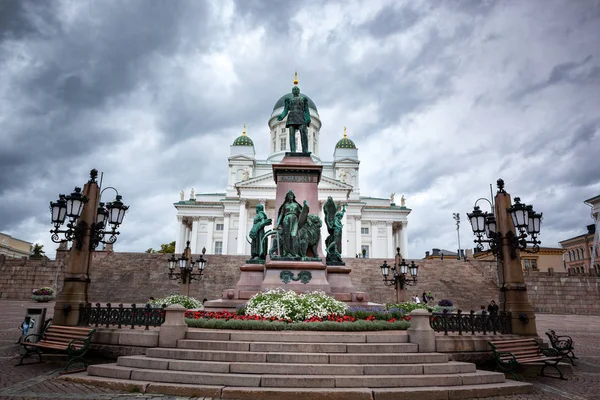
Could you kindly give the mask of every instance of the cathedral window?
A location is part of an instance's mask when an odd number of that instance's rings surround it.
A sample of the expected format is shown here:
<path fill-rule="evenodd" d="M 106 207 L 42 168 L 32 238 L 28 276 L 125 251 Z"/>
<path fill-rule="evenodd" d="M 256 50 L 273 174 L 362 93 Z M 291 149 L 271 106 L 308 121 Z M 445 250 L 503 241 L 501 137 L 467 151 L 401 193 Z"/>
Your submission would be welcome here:
<path fill-rule="evenodd" d="M 214 248 L 214 254 L 217 255 L 221 255 L 223 250 L 223 242 L 221 241 L 215 241 Z"/>
<path fill-rule="evenodd" d="M 224 229 L 224 224 L 220 223 L 217 223 L 216 226 L 216 231 L 223 231 Z"/>
<path fill-rule="evenodd" d="M 287 146 L 286 139 L 287 138 L 281 138 L 280 141 L 280 149 L 281 151 L 286 150 L 286 144 Z"/>

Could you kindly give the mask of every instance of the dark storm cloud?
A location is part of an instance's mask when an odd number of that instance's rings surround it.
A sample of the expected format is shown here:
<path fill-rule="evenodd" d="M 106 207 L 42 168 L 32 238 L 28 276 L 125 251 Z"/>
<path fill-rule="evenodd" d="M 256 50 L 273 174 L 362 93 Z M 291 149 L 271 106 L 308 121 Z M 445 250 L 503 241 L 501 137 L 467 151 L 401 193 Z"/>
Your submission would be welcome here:
<path fill-rule="evenodd" d="M 366 27 L 369 33 L 373 36 L 382 39 L 390 35 L 407 30 L 416 24 L 422 17 L 426 10 L 415 10 L 409 7 L 402 7 L 388 6 L 379 11 L 373 20 L 369 21 Z"/>
<path fill-rule="evenodd" d="M 58 22 L 54 18 L 52 5 L 48 2 L 40 2 L 37 4 L 24 0 L 4 0 L 0 2 L 0 39 L 17 39 L 29 35 L 39 33 L 32 20 L 31 15 L 29 15 L 31 9 L 35 7 L 35 14 L 39 15 L 52 26 Z"/>

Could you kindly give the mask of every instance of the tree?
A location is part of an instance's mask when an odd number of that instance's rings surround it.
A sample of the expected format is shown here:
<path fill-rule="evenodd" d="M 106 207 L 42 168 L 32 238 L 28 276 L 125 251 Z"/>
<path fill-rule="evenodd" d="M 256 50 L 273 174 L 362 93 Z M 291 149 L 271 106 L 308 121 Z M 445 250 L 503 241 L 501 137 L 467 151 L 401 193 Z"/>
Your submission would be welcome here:
<path fill-rule="evenodd" d="M 43 249 L 44 246 L 36 243 L 33 247 L 32 250 L 32 252 L 30 256 L 31 259 L 42 259 L 45 253 L 45 252 Z"/>
<path fill-rule="evenodd" d="M 175 245 L 176 243 L 177 242 L 173 241 L 167 244 L 161 244 L 161 248 L 157 251 L 152 248 L 147 249 L 145 252 L 148 253 L 159 253 L 163 254 L 174 253 L 175 251 Z"/>

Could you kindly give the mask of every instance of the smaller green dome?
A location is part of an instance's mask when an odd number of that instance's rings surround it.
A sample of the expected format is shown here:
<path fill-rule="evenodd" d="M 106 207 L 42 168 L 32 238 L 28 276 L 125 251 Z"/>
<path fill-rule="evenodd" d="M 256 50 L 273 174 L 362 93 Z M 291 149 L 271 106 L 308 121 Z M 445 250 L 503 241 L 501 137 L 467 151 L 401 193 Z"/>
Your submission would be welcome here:
<path fill-rule="evenodd" d="M 344 137 L 336 143 L 336 148 L 343 148 L 356 149 L 355 143 L 351 140 L 347 138 L 346 129 L 346 127 L 344 127 Z"/>
<path fill-rule="evenodd" d="M 233 141 L 233 146 L 253 146 L 253 142 L 248 136 L 244 135 L 241 136 L 235 139 L 234 143 Z"/>
<path fill-rule="evenodd" d="M 235 139 L 232 145 L 235 146 L 254 146 L 252 141 L 246 134 L 246 124 L 244 124 L 244 129 L 242 135 Z"/>

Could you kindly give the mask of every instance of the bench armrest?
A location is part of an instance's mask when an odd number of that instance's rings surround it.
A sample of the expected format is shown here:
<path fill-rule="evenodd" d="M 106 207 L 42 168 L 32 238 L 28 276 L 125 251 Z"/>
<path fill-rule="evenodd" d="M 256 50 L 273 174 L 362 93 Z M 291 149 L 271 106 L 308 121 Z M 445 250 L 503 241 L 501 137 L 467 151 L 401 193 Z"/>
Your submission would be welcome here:
<path fill-rule="evenodd" d="M 74 339 L 72 340 L 68 343 L 66 351 L 67 351 L 68 355 L 72 357 L 73 355 L 84 354 L 86 353 L 91 339 L 89 336 L 88 338 L 84 339 Z M 81 343 L 83 346 L 79 349 L 78 350 L 75 346 L 76 343 Z"/>
<path fill-rule="evenodd" d="M 517 364 L 518 362 L 516 358 L 513 353 L 509 352 L 499 352 L 494 350 L 494 355 L 498 363 L 502 364 L 506 364 L 513 365 Z M 500 358 L 504 356 L 509 356 L 512 358 L 507 360 L 503 360 Z"/>
<path fill-rule="evenodd" d="M 43 337 L 43 335 L 37 334 L 27 334 L 29 335 L 25 336 L 21 342 L 21 345 L 25 346 L 28 344 L 26 343 L 31 343 L 31 342 L 30 338 L 37 337 L 40 339 L 44 338 Z"/>
<path fill-rule="evenodd" d="M 556 349 L 552 348 L 541 348 L 542 354 L 547 357 L 559 357 L 560 355 L 558 351 Z"/>

